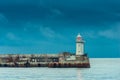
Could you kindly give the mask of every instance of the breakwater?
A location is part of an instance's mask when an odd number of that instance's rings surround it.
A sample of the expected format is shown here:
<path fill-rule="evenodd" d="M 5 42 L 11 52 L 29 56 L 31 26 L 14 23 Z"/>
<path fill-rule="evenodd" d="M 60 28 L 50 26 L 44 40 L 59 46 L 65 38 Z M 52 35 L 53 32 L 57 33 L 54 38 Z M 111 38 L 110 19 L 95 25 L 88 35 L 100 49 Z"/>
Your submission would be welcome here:
<path fill-rule="evenodd" d="M 4 55 L 0 55 L 0 67 L 42 67 L 57 68 L 76 68 L 74 67 L 79 68 L 89 68 L 90 66 L 89 59 L 87 55 L 87 54 L 82 55 L 78 56 L 75 55 L 67 52 L 63 52 L 65 53 L 57 54 L 28 54 L 20 55 L 12 54 Z"/>

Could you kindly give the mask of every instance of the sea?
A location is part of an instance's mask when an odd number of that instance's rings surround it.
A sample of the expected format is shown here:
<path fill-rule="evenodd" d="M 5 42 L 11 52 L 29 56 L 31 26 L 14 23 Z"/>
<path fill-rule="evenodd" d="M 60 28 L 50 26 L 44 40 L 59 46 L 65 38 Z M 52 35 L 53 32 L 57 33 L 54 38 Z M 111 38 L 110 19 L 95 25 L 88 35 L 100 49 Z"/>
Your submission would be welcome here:
<path fill-rule="evenodd" d="M 48 68 L 47 67 L 45 68 L 39 67 L 35 68 L 37 67 L 31 68 L 0 68 L 0 80 L 120 80 L 120 58 L 90 58 L 90 60 L 91 68 Z"/>

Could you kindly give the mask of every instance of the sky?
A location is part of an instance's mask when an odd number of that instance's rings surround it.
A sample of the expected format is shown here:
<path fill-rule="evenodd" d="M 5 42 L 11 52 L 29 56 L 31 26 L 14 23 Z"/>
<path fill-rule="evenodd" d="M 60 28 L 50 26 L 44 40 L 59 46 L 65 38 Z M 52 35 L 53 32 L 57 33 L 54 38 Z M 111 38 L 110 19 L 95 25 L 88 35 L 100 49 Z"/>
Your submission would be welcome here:
<path fill-rule="evenodd" d="M 90 56 L 88 57 L 101 58 L 119 58 L 120 56 L 120 36 L 119 38 L 120 32 L 120 1 L 118 0 L 0 0 L 0 54 L 29 54 L 33 54 L 38 53 L 36 54 L 47 53 L 53 53 L 70 52 L 75 53 L 75 49 L 76 44 L 75 40 L 78 33 L 80 33 L 84 39 L 85 41 L 85 52 Z"/>

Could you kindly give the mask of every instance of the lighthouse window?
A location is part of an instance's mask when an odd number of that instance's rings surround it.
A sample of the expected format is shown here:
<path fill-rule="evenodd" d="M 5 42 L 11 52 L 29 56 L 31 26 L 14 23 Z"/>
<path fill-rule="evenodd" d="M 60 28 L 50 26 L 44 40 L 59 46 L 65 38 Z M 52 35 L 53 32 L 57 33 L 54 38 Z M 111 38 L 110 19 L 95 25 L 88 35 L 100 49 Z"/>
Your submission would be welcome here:
<path fill-rule="evenodd" d="M 78 40 L 80 40 L 80 37 L 78 37 Z"/>

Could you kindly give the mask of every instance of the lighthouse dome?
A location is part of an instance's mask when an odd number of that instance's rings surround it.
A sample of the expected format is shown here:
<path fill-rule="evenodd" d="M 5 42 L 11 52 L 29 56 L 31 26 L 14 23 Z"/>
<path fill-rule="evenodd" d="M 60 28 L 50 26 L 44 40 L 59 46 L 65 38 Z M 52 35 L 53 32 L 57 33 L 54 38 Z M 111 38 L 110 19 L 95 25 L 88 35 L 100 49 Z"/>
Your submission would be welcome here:
<path fill-rule="evenodd" d="M 82 42 L 83 44 L 84 41 L 81 35 L 80 34 L 79 32 L 76 38 L 76 42 Z"/>
<path fill-rule="evenodd" d="M 78 37 L 82 37 L 79 32 L 77 36 Z"/>

